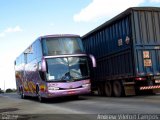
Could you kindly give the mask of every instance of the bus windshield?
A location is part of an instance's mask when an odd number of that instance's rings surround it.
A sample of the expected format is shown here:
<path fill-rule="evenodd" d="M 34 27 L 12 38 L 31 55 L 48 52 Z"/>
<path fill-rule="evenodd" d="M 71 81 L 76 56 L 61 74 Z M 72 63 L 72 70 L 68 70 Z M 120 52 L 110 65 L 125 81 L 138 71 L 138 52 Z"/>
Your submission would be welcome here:
<path fill-rule="evenodd" d="M 89 77 L 89 71 L 87 59 L 86 57 L 66 57 L 64 58 L 50 58 L 46 59 L 47 65 L 47 81 L 63 81 L 67 82 L 65 81 L 75 80 L 79 80 L 84 79 Z"/>
<path fill-rule="evenodd" d="M 81 38 L 77 37 L 66 37 L 68 38 L 64 37 L 65 38 L 61 37 L 63 38 L 57 37 L 51 37 L 49 38 L 44 38 L 42 41 L 43 53 L 45 56 L 52 55 L 70 54 L 84 53 L 84 51 L 82 43 Z"/>

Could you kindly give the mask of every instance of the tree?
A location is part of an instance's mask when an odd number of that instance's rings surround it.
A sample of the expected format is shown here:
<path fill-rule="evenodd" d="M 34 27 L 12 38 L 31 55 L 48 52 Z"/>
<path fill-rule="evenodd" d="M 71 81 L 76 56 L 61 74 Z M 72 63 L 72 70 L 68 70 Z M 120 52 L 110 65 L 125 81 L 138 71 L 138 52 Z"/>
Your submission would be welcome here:
<path fill-rule="evenodd" d="M 3 89 L 2 91 L 0 87 L 0 94 L 3 93 L 4 93 Z"/>
<path fill-rule="evenodd" d="M 13 92 L 17 92 L 17 89 L 12 89 Z"/>
<path fill-rule="evenodd" d="M 6 90 L 6 93 L 10 93 L 14 91 L 13 90 L 9 88 L 9 89 Z"/>

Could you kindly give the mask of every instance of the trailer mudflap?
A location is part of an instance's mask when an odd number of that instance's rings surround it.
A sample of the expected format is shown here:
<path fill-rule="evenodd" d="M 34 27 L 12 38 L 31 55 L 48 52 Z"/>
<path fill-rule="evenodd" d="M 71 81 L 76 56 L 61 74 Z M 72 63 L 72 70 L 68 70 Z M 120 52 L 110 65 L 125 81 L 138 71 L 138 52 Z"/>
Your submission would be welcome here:
<path fill-rule="evenodd" d="M 131 95 L 136 95 L 135 88 L 134 84 L 136 83 L 133 82 L 125 82 L 123 83 L 124 87 L 125 94 L 126 96 Z"/>

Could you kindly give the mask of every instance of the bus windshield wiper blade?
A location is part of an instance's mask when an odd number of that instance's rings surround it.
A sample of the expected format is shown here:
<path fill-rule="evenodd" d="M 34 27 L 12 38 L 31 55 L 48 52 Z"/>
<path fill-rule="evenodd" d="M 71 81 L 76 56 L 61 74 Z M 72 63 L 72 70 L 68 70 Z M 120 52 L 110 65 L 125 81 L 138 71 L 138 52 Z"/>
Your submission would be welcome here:
<path fill-rule="evenodd" d="M 65 73 L 61 78 L 61 80 L 62 80 L 66 79 L 69 75 L 69 72 Z"/>

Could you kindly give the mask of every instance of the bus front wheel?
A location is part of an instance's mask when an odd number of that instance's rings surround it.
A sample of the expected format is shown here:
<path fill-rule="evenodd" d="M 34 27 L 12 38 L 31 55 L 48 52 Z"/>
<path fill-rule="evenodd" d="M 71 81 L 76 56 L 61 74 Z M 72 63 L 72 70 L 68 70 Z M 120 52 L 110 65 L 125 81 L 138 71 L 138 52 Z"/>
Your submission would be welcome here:
<path fill-rule="evenodd" d="M 44 102 L 44 99 L 41 95 L 40 90 L 37 91 L 38 95 L 38 101 L 42 103 Z"/>
<path fill-rule="evenodd" d="M 23 88 L 20 88 L 20 93 L 21 99 L 25 99 L 27 97 L 24 95 Z"/>

